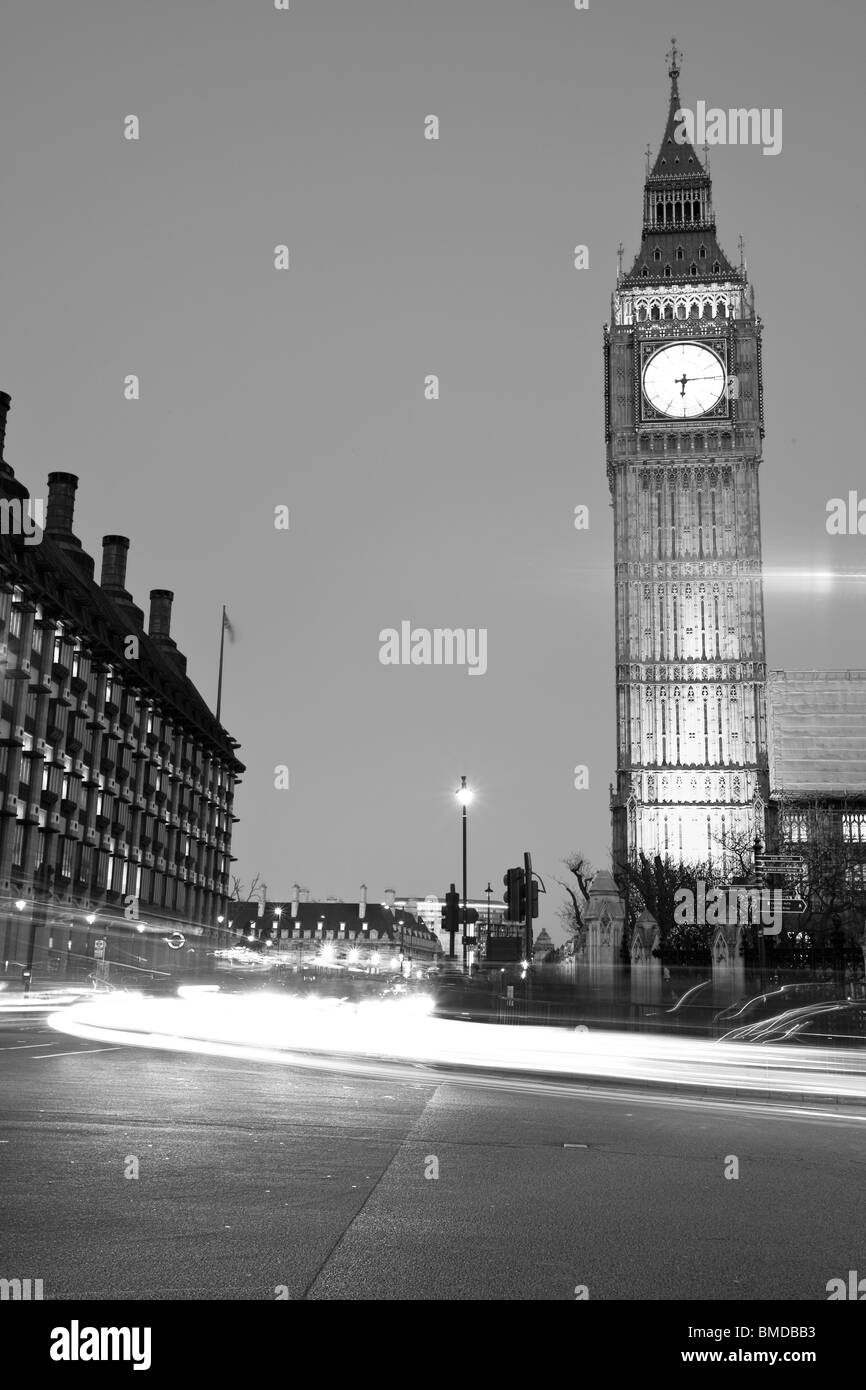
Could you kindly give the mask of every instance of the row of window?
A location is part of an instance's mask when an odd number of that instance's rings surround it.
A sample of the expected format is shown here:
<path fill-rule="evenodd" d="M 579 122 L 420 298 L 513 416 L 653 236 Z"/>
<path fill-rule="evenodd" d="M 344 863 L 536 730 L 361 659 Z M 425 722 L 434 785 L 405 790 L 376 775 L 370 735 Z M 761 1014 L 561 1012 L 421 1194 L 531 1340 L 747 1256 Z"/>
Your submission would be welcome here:
<path fill-rule="evenodd" d="M 143 903 L 175 907 L 188 888 L 195 888 L 174 875 L 140 864 L 119 852 L 115 841 L 107 850 L 62 838 L 59 843 L 53 868 L 57 878 L 83 885 L 92 890 L 112 892 L 124 896 L 135 896 Z M 14 828 L 12 847 L 12 868 L 20 873 L 25 871 L 31 847 L 31 836 L 36 835 L 34 868 L 38 874 L 47 867 L 50 839 L 35 826 L 16 821 Z M 222 855 L 223 875 L 228 873 L 228 858 Z"/>
<path fill-rule="evenodd" d="M 731 452 L 733 445 L 733 437 L 730 431 L 711 431 L 706 435 L 700 431 L 692 435 L 685 431 L 671 434 L 666 436 L 662 433 L 642 433 L 639 438 L 639 449 L 641 453 L 689 452 L 694 445 L 694 452 L 702 452 L 706 449 L 713 451 Z M 643 482 L 644 489 L 649 486 L 649 480 L 645 478 Z"/>
<path fill-rule="evenodd" d="M 805 842 L 817 838 L 818 828 L 818 819 L 814 813 L 807 811 L 801 812 L 786 812 L 783 818 L 782 827 L 783 839 L 794 843 Z M 866 812 L 843 812 L 839 821 L 842 840 L 846 843 L 866 845 Z"/>
<path fill-rule="evenodd" d="M 163 715 L 150 701 L 142 700 L 139 692 L 125 687 L 116 672 L 93 671 L 93 661 L 78 639 L 60 625 L 45 619 L 40 606 L 28 607 L 22 589 L 0 590 L 0 629 L 13 644 L 22 636 L 22 613 L 32 614 L 30 649 L 33 680 L 40 680 L 40 659 L 46 630 L 53 635 L 52 656 L 53 667 L 67 672 L 79 708 L 68 711 L 61 701 L 52 702 L 52 711 L 63 734 L 75 720 L 105 717 L 133 731 L 140 743 L 163 749 L 163 769 L 172 776 L 176 767 L 195 769 L 196 778 L 204 777 L 206 794 L 229 796 L 233 783 L 232 773 L 219 759 L 196 743 L 194 738 L 175 726 L 170 715 Z M 26 714 L 35 721 L 40 692 L 31 690 L 27 695 Z M 43 673 L 51 677 L 53 670 Z"/>
<path fill-rule="evenodd" d="M 675 303 L 671 301 L 637 302 L 636 313 L 638 322 L 650 321 L 655 322 L 691 319 L 698 320 L 702 318 L 708 320 L 715 318 L 725 319 L 729 313 L 726 299 L 720 297 L 704 299 L 701 303 L 696 299 L 688 303 L 684 299 Z"/>
<path fill-rule="evenodd" d="M 665 197 L 649 198 L 647 205 L 651 225 L 660 226 L 695 225 L 707 220 L 709 216 L 709 201 L 707 193 L 701 194 L 699 190 L 693 189 L 669 194 Z M 701 247 L 702 253 L 706 255 L 706 247 Z"/>

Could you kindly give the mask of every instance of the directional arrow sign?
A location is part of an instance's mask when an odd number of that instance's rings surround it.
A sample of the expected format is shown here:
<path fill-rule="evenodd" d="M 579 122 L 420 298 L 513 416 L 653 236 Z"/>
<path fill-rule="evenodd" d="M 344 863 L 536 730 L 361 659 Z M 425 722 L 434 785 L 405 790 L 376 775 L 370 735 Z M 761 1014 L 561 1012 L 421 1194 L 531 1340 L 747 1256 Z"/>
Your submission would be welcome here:
<path fill-rule="evenodd" d="M 799 898 L 782 898 L 782 909 L 783 913 L 796 913 L 801 914 L 807 910 L 807 906 L 806 902 Z"/>
<path fill-rule="evenodd" d="M 796 868 L 802 865 L 803 862 L 801 858 L 792 858 L 761 856 L 756 858 L 756 867 L 765 871 L 773 872 L 790 868 Z"/>

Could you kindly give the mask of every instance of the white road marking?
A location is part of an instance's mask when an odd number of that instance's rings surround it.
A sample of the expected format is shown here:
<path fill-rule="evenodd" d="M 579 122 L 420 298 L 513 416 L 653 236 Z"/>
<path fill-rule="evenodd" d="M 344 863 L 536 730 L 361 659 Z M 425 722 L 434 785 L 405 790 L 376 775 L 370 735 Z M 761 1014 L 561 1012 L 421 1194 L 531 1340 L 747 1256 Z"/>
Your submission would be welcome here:
<path fill-rule="evenodd" d="M 79 1049 L 74 1051 L 51 1054 L 44 1054 L 41 1058 L 31 1060 L 42 1060 L 62 1057 L 75 1056 L 120 1049 L 117 1047 L 106 1047 L 103 1048 Z"/>
<path fill-rule="evenodd" d="M 20 1050 L 40 1048 L 53 1045 L 50 1043 L 43 1043 L 41 1044 L 15 1045 L 0 1047 L 0 1051 L 9 1050 Z"/>

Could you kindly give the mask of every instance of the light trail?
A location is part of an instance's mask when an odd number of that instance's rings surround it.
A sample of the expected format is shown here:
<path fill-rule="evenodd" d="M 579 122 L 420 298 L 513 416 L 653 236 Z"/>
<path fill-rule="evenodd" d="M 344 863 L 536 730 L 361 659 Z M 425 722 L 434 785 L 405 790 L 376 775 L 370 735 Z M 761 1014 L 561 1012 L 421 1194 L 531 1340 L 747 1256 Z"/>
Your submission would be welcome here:
<path fill-rule="evenodd" d="M 445 1069 L 451 1078 L 507 1073 L 509 1077 L 632 1084 L 801 1101 L 833 1099 L 866 1106 L 866 1052 L 715 1042 L 679 1037 L 527 1027 L 510 1027 L 433 1018 L 421 1013 L 418 999 L 341 1006 L 334 1001 L 259 994 L 251 995 L 202 994 L 191 998 L 157 999 L 119 994 L 88 1000 L 52 1015 L 47 1022 L 58 1031 L 92 1041 L 334 1070 L 387 1066 L 393 1076 L 395 1066 L 418 1080 L 418 1069 Z"/>

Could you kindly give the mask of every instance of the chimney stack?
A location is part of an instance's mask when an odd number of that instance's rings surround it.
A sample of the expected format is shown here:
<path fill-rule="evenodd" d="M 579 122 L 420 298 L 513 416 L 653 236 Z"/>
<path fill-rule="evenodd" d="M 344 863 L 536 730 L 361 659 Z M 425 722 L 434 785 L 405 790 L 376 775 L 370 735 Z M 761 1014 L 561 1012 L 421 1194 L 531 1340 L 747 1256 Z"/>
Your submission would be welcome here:
<path fill-rule="evenodd" d="M 115 535 L 103 536 L 103 558 L 100 584 L 102 589 L 114 595 L 126 595 L 125 583 L 126 577 L 127 555 L 130 543 L 127 537 Z"/>
<path fill-rule="evenodd" d="M 163 590 L 150 590 L 150 614 L 148 634 L 151 638 L 162 644 L 173 643 L 170 633 L 172 604 L 174 597 L 173 591 Z"/>
<path fill-rule="evenodd" d="M 0 492 L 5 497 L 19 498 L 24 505 L 29 498 L 28 490 L 19 482 L 15 478 L 14 471 L 5 460 L 3 452 L 4 448 L 7 417 L 11 401 L 10 395 L 6 392 L 0 390 Z"/>
<path fill-rule="evenodd" d="M 11 397 L 6 391 L 0 391 L 0 464 L 4 463 L 4 448 L 7 418 L 8 413 L 11 402 Z"/>
<path fill-rule="evenodd" d="M 78 482 L 77 475 L 61 472 L 53 472 L 48 475 L 48 499 L 45 532 L 56 538 L 63 537 L 72 538 L 75 498 Z"/>

